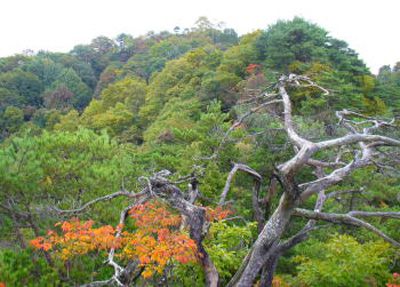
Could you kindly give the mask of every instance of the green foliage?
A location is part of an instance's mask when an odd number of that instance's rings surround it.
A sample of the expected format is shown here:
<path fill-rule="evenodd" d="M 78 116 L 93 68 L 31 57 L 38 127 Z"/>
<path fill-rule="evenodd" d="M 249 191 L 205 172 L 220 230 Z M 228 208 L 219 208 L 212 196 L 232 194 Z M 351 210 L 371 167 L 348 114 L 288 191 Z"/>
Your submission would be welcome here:
<path fill-rule="evenodd" d="M 101 103 L 96 101 L 92 101 L 88 108 L 85 111 L 81 119 L 82 126 L 88 127 L 96 131 L 106 130 L 110 135 L 115 136 L 119 135 L 122 131 L 127 129 L 131 125 L 133 121 L 133 113 L 129 111 L 125 105 L 121 103 L 118 103 L 113 107 L 105 111 L 101 105 Z"/>
<path fill-rule="evenodd" d="M 223 103 L 223 109 L 226 111 L 230 109 L 234 105 L 238 99 L 238 90 L 236 86 L 241 79 L 235 75 L 231 73 L 223 72 L 210 72 L 204 75 L 201 85 L 201 100 L 206 101 L 212 99 L 217 99 Z"/>
<path fill-rule="evenodd" d="M 335 68 L 355 74 L 367 73 L 368 71 L 364 64 L 358 59 L 356 54 L 352 50 L 348 48 L 346 43 L 335 39 L 329 36 L 326 30 L 299 17 L 295 17 L 292 21 L 279 21 L 275 24 L 270 26 L 257 41 L 257 47 L 260 54 L 260 58 L 265 60 L 266 65 L 275 70 L 287 72 L 290 64 L 296 61 L 304 63 L 317 62 L 328 63 L 332 63 Z"/>
<path fill-rule="evenodd" d="M 0 150 L 0 202 L 4 203 L 11 198 L 15 203 L 13 207 L 16 212 L 20 212 L 29 206 L 56 205 L 66 208 L 76 205 L 76 200 L 87 201 L 96 196 L 100 196 L 116 190 L 124 179 L 134 172 L 130 166 L 130 155 L 123 147 L 118 145 L 105 134 L 97 135 L 92 131 L 81 129 L 76 132 L 44 132 L 39 136 L 33 137 L 29 136 L 14 138 Z M 100 209 L 98 215 L 100 217 L 107 216 L 107 212 Z M 46 223 L 43 221 L 38 219 L 38 223 Z"/>
<path fill-rule="evenodd" d="M 110 85 L 105 89 L 103 90 L 100 96 L 103 102 L 102 105 L 108 108 L 113 107 L 118 103 L 124 103 L 128 106 L 130 111 L 137 115 L 139 109 L 143 104 L 147 91 L 147 87 L 145 82 L 141 80 L 131 77 L 127 77 Z"/>
<path fill-rule="evenodd" d="M 261 34 L 261 31 L 258 31 L 242 36 L 238 44 L 230 48 L 224 52 L 223 59 L 221 60 L 221 64 L 218 68 L 218 70 L 226 72 L 233 73 L 238 76 L 243 78 L 247 75 L 245 74 L 246 68 L 249 64 L 257 62 L 257 52 L 255 44 L 258 38 Z"/>
<path fill-rule="evenodd" d="M 224 221 L 213 223 L 211 226 L 207 240 L 205 244 L 207 249 L 221 277 L 220 277 L 222 284 L 226 284 L 235 273 L 238 267 L 241 263 L 243 259 L 247 254 L 252 244 L 253 239 L 256 233 L 257 225 L 256 223 L 249 223 L 243 226 L 230 225 Z"/>
<path fill-rule="evenodd" d="M 122 72 L 120 68 L 120 65 L 116 63 L 112 63 L 106 67 L 102 72 L 99 77 L 99 79 L 97 82 L 94 94 L 94 98 L 98 97 L 104 88 L 105 88 L 110 84 L 117 80 L 121 76 Z"/>
<path fill-rule="evenodd" d="M 199 112 L 199 102 L 195 100 L 189 100 L 183 101 L 178 98 L 173 98 L 165 105 L 156 120 L 151 124 L 143 135 L 145 142 L 149 143 L 154 142 L 158 142 L 179 143 L 179 140 L 188 141 L 188 136 L 190 138 L 189 132 L 191 128 L 193 128 L 195 124 L 195 120 L 199 116 L 195 114 Z"/>
<path fill-rule="evenodd" d="M 162 70 L 167 62 L 173 59 L 175 59 L 192 49 L 204 44 L 206 43 L 200 44 L 194 39 L 184 37 L 172 36 L 157 43 L 147 43 L 150 47 L 140 53 L 137 53 L 132 56 L 125 65 L 124 68 L 125 73 L 133 74 L 148 81 L 152 74 Z"/>
<path fill-rule="evenodd" d="M 12 106 L 8 106 L 5 110 L 0 119 L 0 127 L 2 132 L 5 133 L 12 133 L 16 132 L 23 123 L 24 118 L 23 111 L 20 109 L 16 107 Z"/>
<path fill-rule="evenodd" d="M 193 97 L 200 85 L 201 79 L 205 72 L 209 71 L 211 69 L 215 69 L 219 62 L 221 55 L 219 51 L 212 47 L 206 47 L 194 50 L 177 60 L 173 60 L 167 63 L 166 67 L 151 80 L 149 87 L 149 91 L 146 97 L 145 105 L 140 110 L 140 115 L 142 123 L 145 126 L 154 120 L 156 116 L 161 110 L 164 104 L 174 97 L 178 97 L 183 99 L 187 99 Z"/>
<path fill-rule="evenodd" d="M 261 54 L 261 58 L 265 59 L 268 66 L 281 71 L 287 71 L 289 64 L 296 61 L 303 62 L 310 62 L 322 59 L 327 56 L 325 47 L 327 38 L 327 32 L 323 29 L 300 18 L 295 17 L 292 21 L 279 21 L 275 24 L 269 27 L 265 33 L 260 37 L 257 43 L 257 46 Z"/>
<path fill-rule="evenodd" d="M 89 88 L 83 82 L 78 75 L 73 69 L 69 68 L 62 71 L 62 74 L 58 77 L 56 81 L 53 82 L 49 88 L 51 90 L 59 89 L 60 86 L 64 86 L 72 93 L 71 100 L 73 106 L 78 109 L 82 109 L 89 103 L 91 96 L 91 92 Z"/>
<path fill-rule="evenodd" d="M 39 106 L 41 104 L 41 100 L 40 95 L 43 88 L 42 84 L 37 76 L 31 73 L 23 71 L 20 69 L 15 69 L 15 70 L 8 72 L 0 74 L 0 88 L 6 89 L 14 92 L 18 95 L 16 100 L 17 104 L 20 99 L 23 101 L 23 104 L 35 106 Z"/>
<path fill-rule="evenodd" d="M 379 96 L 385 103 L 392 112 L 398 113 L 400 109 L 400 69 L 394 67 L 393 69 L 389 66 L 383 66 L 379 71 L 377 78 L 378 82 L 377 87 L 377 93 Z"/>
<path fill-rule="evenodd" d="M 61 131 L 70 131 L 68 132 L 76 131 L 79 127 L 80 120 L 79 115 L 79 113 L 75 110 L 71 110 L 66 114 L 60 117 L 60 118 L 59 122 L 54 125 L 54 130 Z M 93 103 L 94 101 L 90 102 Z"/>
<path fill-rule="evenodd" d="M 32 251 L 28 250 L 18 250 L 18 252 L 11 250 L 7 250 L 3 251 L 0 251 L 0 282 L 5 282 L 7 286 L 22 287 L 44 287 L 67 286 L 60 282 L 59 274 L 55 270 L 51 268 L 43 258 L 33 255 Z"/>
<path fill-rule="evenodd" d="M 4 111 L 5 108 L 9 106 L 13 106 L 20 107 L 24 105 L 25 101 L 25 100 L 17 91 L 8 89 L 6 88 L 0 87 L 0 111 Z"/>
<path fill-rule="evenodd" d="M 388 243 L 378 242 L 370 242 L 363 244 L 358 243 L 355 239 L 350 236 L 344 235 L 335 235 L 326 242 L 318 242 L 306 243 L 309 247 L 294 259 L 299 263 L 297 279 L 309 286 L 361 286 L 382 286 L 390 276 L 389 270 L 389 266 L 392 260 L 392 254 Z"/>
<path fill-rule="evenodd" d="M 45 128 L 51 130 L 53 129 L 56 124 L 58 124 L 59 121 L 61 117 L 61 113 L 59 110 L 55 109 L 47 109 L 44 108 L 36 110 L 32 117 L 31 122 L 41 128 Z"/>
<path fill-rule="evenodd" d="M 62 64 L 55 62 L 47 57 L 37 56 L 32 59 L 27 65 L 24 66 L 25 70 L 36 75 L 40 80 L 45 88 L 49 88 L 53 82 L 57 80 L 62 73 L 64 68 Z"/>

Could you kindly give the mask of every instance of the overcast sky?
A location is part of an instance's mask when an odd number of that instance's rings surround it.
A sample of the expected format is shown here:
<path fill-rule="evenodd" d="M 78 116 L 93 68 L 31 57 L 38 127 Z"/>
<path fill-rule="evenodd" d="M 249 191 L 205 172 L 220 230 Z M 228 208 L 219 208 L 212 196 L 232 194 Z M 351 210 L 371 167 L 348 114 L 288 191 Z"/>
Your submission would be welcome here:
<path fill-rule="evenodd" d="M 29 49 L 68 52 L 74 45 L 88 43 L 97 36 L 104 35 L 113 38 L 122 32 L 138 36 L 149 31 L 172 30 L 175 26 L 192 27 L 198 17 L 205 16 L 216 22 L 222 21 L 241 34 L 264 28 L 280 19 L 290 19 L 297 15 L 318 24 L 329 31 L 331 35 L 349 43 L 350 47 L 356 50 L 373 72 L 377 72 L 378 68 L 385 64 L 393 64 L 400 59 L 400 0 L 241 0 L 98 0 L 0 0 L 1 15 L 0 20 L 0 56 L 8 56 Z"/>

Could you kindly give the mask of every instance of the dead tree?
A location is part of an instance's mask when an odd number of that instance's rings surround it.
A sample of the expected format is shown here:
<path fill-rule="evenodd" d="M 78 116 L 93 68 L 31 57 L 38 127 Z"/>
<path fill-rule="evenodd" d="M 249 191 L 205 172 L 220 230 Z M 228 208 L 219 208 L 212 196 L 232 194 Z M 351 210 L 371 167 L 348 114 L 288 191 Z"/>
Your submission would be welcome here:
<path fill-rule="evenodd" d="M 282 76 L 276 86 L 277 93 L 264 95 L 265 101 L 252 110 L 274 103 L 279 99 L 283 102 L 283 124 L 289 139 L 295 150 L 295 155 L 290 159 L 277 167 L 277 175 L 281 183 L 283 191 L 278 206 L 264 226 L 248 255 L 228 286 L 251 286 L 260 274 L 262 286 L 270 286 L 277 260 L 284 251 L 306 239 L 308 233 L 315 228 L 317 219 L 333 223 L 346 224 L 366 228 L 391 243 L 399 247 L 399 243 L 386 235 L 378 229 L 360 218 L 370 216 L 399 218 L 400 212 L 385 212 L 387 213 L 353 211 L 346 214 L 331 214 L 322 212 L 323 204 L 331 195 L 324 193 L 327 189 L 341 182 L 355 170 L 373 164 L 377 153 L 377 148 L 381 146 L 400 146 L 400 141 L 389 137 L 373 134 L 377 129 L 387 126 L 393 126 L 394 121 L 388 122 L 378 120 L 345 110 L 336 114 L 341 125 L 349 131 L 346 135 L 333 139 L 317 142 L 313 142 L 299 135 L 295 129 L 292 117 L 292 107 L 287 88 L 315 87 L 325 93 L 329 91 L 319 86 L 306 77 L 292 74 L 288 76 Z M 343 163 L 340 152 L 334 161 L 321 161 L 313 158 L 317 152 L 345 147 L 350 147 L 354 155 L 351 161 Z M 299 233 L 288 240 L 281 240 L 293 215 L 311 219 Z M 314 181 L 300 183 L 296 182 L 296 174 L 307 165 L 315 168 L 317 177 Z M 317 196 L 314 210 L 306 210 L 299 207 L 313 195 Z M 353 121 L 354 117 L 363 118 L 363 121 Z M 334 170 L 326 173 L 327 169 Z"/>
<path fill-rule="evenodd" d="M 318 221 L 362 227 L 367 229 L 399 248 L 400 243 L 393 239 L 363 219 L 369 217 L 400 218 L 400 212 L 369 212 L 352 210 L 344 214 L 338 214 L 323 212 L 324 202 L 343 193 L 356 193 L 360 190 L 339 191 L 326 193 L 329 188 L 340 183 L 355 170 L 374 164 L 384 165 L 377 161 L 379 147 L 400 147 L 400 140 L 374 133 L 379 129 L 386 127 L 394 127 L 394 121 L 390 122 L 379 120 L 346 110 L 336 113 L 340 124 L 348 133 L 337 138 L 316 142 L 310 141 L 297 133 L 292 117 L 292 107 L 287 88 L 297 88 L 312 87 L 320 89 L 324 94 L 329 92 L 306 77 L 292 74 L 288 76 L 282 76 L 274 87 L 274 92 L 261 94 L 254 98 L 254 107 L 238 119 L 227 132 L 222 142 L 226 140 L 230 132 L 252 114 L 262 112 L 267 107 L 279 104 L 283 106 L 283 127 L 294 150 L 294 155 L 287 161 L 277 166 L 266 195 L 263 199 L 260 194 L 260 187 L 263 179 L 259 173 L 244 164 L 235 163 L 227 179 L 219 201 L 220 206 L 225 203 L 235 172 L 243 172 L 254 178 L 254 184 L 252 201 L 255 217 L 259 225 L 259 235 L 242 264 L 227 286 L 251 287 L 259 279 L 261 286 L 270 286 L 279 256 L 297 244 L 307 239 L 309 232 L 317 228 Z M 116 197 L 123 196 L 132 199 L 132 204 L 125 208 L 121 213 L 119 226 L 123 226 L 129 211 L 133 206 L 155 197 L 159 198 L 181 213 L 184 218 L 185 225 L 189 228 L 190 237 L 195 241 L 200 254 L 199 259 L 206 276 L 206 285 L 215 287 L 219 285 L 219 275 L 210 257 L 202 245 L 203 240 L 207 234 L 209 225 L 206 219 L 204 207 L 195 204 L 199 194 L 197 177 L 192 175 L 177 181 L 169 180 L 169 171 L 162 171 L 148 178 L 143 178 L 143 189 L 136 193 L 124 190 L 90 201 L 80 208 L 72 210 L 57 210 L 58 213 L 70 214 L 82 212 L 98 201 L 111 200 Z M 114 259 L 115 249 L 109 251 L 108 262 L 115 270 L 114 276 L 108 280 L 90 283 L 83 286 L 131 286 L 141 273 L 139 261 L 132 261 L 126 266 L 120 266 Z M 346 161 L 342 159 L 343 153 L 339 151 L 332 160 L 322 160 L 314 158 L 317 152 L 332 150 L 341 150 L 345 148 L 351 149 L 352 159 Z M 297 234 L 287 239 L 283 238 L 293 217 L 301 217 L 309 220 Z M 276 193 L 278 182 L 282 190 L 278 205 L 270 217 L 266 218 L 264 207 Z M 315 168 L 316 179 L 308 182 L 298 182 L 297 174 L 305 166 Z M 313 210 L 303 209 L 302 205 L 315 194 L 317 198 Z M 189 182 L 189 191 L 182 191 L 177 185 L 183 182 Z M 116 236 L 120 236 L 123 230 L 117 230 Z"/>

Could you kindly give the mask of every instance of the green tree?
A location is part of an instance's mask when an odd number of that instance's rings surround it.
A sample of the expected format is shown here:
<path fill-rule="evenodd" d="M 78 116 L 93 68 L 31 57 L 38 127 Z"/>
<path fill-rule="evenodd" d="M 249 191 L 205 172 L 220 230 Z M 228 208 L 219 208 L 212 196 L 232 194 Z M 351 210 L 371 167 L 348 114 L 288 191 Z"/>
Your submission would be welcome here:
<path fill-rule="evenodd" d="M 8 106 L 5 110 L 1 115 L 0 120 L 0 124 L 2 137 L 4 137 L 12 133 L 16 132 L 23 123 L 24 121 L 24 114 L 22 110 L 17 107 L 12 106 Z"/>
<path fill-rule="evenodd" d="M 36 107 L 41 105 L 42 101 L 40 96 L 43 88 L 42 84 L 39 78 L 35 75 L 29 72 L 26 72 L 20 69 L 17 69 L 12 71 L 0 74 L 0 88 L 11 90 L 16 92 L 24 100 L 24 104 L 34 106 Z"/>
<path fill-rule="evenodd" d="M 363 62 L 358 59 L 357 55 L 353 50 L 349 49 L 346 43 L 333 38 L 329 36 L 327 31 L 315 24 L 309 22 L 296 16 L 292 21 L 279 21 L 269 27 L 257 41 L 257 45 L 260 59 L 265 61 L 267 67 L 283 72 L 288 72 L 288 68 L 290 64 L 296 61 L 304 63 L 316 62 L 329 63 L 336 69 L 347 72 L 356 75 L 368 73 L 368 70 Z"/>
<path fill-rule="evenodd" d="M 53 60 L 48 57 L 43 55 L 44 56 L 38 56 L 33 58 L 24 68 L 25 70 L 34 74 L 39 78 L 43 85 L 44 89 L 49 88 L 54 81 L 55 81 L 62 75 L 64 68 L 62 64 L 54 62 Z"/>
<path fill-rule="evenodd" d="M 100 98 L 105 108 L 114 107 L 118 103 L 126 103 L 129 108 L 133 113 L 137 114 L 140 107 L 144 104 L 144 100 L 147 92 L 147 87 L 146 83 L 142 80 L 135 78 L 131 77 L 127 77 L 110 85 L 101 92 Z"/>
<path fill-rule="evenodd" d="M 384 102 L 392 112 L 396 114 L 400 109 L 400 70 L 396 68 L 392 68 L 389 66 L 383 66 L 379 71 L 377 78 L 378 83 L 376 88 L 377 92 L 376 93 Z"/>
<path fill-rule="evenodd" d="M 90 90 L 73 69 L 69 68 L 63 70 L 61 75 L 52 83 L 49 89 L 51 93 L 63 87 L 73 94 L 73 96 L 69 97 L 72 105 L 77 109 L 80 110 L 87 106 L 90 101 L 91 97 L 91 92 Z"/>
<path fill-rule="evenodd" d="M 177 60 L 169 61 L 164 69 L 160 73 L 156 74 L 149 85 L 149 89 L 146 98 L 145 105 L 141 108 L 139 113 L 143 124 L 145 127 L 149 122 L 153 121 L 164 105 L 170 99 L 174 97 L 178 97 L 183 99 L 187 99 L 193 97 L 200 86 L 202 76 L 208 71 L 216 69 L 220 62 L 221 57 L 221 53 L 213 47 L 209 46 L 208 47 L 200 48 L 189 52 Z"/>
<path fill-rule="evenodd" d="M 43 206 L 57 206 L 61 208 L 68 208 L 73 206 L 78 202 L 84 202 L 89 200 L 94 196 L 100 196 L 112 190 L 118 189 L 124 178 L 134 172 L 130 166 L 130 156 L 128 152 L 105 134 L 98 135 L 88 130 L 81 129 L 75 132 L 50 132 L 44 131 L 41 135 L 33 137 L 29 135 L 21 137 L 15 137 L 8 141 L 0 150 L 0 204 L 9 208 L 1 209 L 0 214 L 7 220 L 13 223 L 14 234 L 23 249 L 26 245 L 26 236 L 32 233 L 24 234 L 22 227 L 28 227 L 36 236 L 40 235 L 42 228 L 48 226 L 47 224 L 56 220 Z M 100 209 L 95 212 L 99 218 L 107 219 L 107 211 Z M 3 225 L 0 229 L 2 235 L 6 234 L 4 228 L 8 227 Z"/>

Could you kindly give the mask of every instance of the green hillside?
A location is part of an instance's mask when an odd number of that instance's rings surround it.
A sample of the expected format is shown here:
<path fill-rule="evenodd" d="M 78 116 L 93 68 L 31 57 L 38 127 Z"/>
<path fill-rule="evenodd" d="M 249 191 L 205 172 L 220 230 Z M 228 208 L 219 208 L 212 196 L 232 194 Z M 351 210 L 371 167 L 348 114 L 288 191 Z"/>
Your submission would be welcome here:
<path fill-rule="evenodd" d="M 202 16 L 194 27 L 148 34 L 137 37 L 122 33 L 113 40 L 100 35 L 88 44 L 77 45 L 68 53 L 41 52 L 0 58 L 0 286 L 70 286 L 388 286 L 400 272 L 400 184 L 399 163 L 400 63 L 382 66 L 378 75 L 372 74 L 362 60 L 344 41 L 332 37 L 324 28 L 300 18 L 276 23 L 249 34 L 239 35 L 232 28 L 221 28 Z M 344 143 L 333 143 L 334 139 L 344 139 Z"/>

